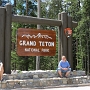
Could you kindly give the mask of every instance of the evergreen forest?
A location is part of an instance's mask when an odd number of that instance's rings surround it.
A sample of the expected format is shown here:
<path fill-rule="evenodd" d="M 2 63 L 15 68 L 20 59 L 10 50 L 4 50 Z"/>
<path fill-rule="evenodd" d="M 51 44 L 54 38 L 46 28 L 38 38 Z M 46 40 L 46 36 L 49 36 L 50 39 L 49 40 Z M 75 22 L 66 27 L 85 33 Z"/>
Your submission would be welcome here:
<path fill-rule="evenodd" d="M 90 0 L 40 0 L 41 6 L 40 5 L 41 12 L 40 10 L 41 16 L 41 18 L 56 19 L 57 21 L 58 17 L 58 13 L 64 12 L 63 11 L 68 13 L 68 15 L 72 16 L 73 21 L 74 21 L 78 22 L 78 26 L 75 28 L 73 28 L 73 45 L 72 43 L 73 49 L 73 57 L 74 63 L 73 61 L 74 69 L 77 70 L 84 70 L 90 73 Z M 22 27 L 23 28 L 32 28 L 36 29 L 37 27 L 37 25 L 32 24 L 28 24 L 18 23 L 12 22 L 12 35 L 11 40 L 12 38 L 11 47 L 11 69 L 14 70 L 27 70 L 25 71 L 31 70 L 35 70 L 36 68 L 36 56 L 18 56 L 16 52 L 16 35 L 17 29 Z M 37 1 L 39 0 L 0 0 L 0 6 L 5 7 L 6 2 L 7 3 L 11 3 L 12 5 L 12 14 L 19 15 L 31 16 L 36 17 L 38 16 L 37 9 L 38 4 Z M 53 27 L 51 26 L 41 25 L 41 28 L 44 29 L 49 30 L 47 29 L 54 30 L 55 30 L 57 35 L 56 36 L 57 43 L 56 44 L 56 55 L 54 56 L 40 56 L 40 60 L 39 65 L 40 70 L 56 70 L 56 69 L 58 65 L 58 28 L 57 26 Z"/>

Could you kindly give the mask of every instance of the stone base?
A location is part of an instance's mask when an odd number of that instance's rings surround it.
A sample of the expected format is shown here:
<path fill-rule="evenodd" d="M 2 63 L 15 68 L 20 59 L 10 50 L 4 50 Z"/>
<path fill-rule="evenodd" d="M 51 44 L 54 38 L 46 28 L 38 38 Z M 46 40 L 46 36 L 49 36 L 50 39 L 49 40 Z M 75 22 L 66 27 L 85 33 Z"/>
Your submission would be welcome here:
<path fill-rule="evenodd" d="M 0 82 L 0 88 L 3 89 L 7 89 L 22 88 L 35 88 L 35 87 L 39 88 L 50 87 L 63 85 L 62 86 L 64 85 L 66 86 L 68 85 L 83 84 L 90 83 L 90 77 L 85 75 L 85 73 L 83 70 L 82 72 L 80 71 L 81 72 L 77 71 L 71 72 L 71 76 L 68 78 L 62 78 L 58 77 L 57 71 L 53 70 L 47 70 L 45 71 L 40 70 L 36 71 L 23 71 L 19 73 L 15 73 L 17 72 L 10 74 L 3 74 L 4 81 Z"/>

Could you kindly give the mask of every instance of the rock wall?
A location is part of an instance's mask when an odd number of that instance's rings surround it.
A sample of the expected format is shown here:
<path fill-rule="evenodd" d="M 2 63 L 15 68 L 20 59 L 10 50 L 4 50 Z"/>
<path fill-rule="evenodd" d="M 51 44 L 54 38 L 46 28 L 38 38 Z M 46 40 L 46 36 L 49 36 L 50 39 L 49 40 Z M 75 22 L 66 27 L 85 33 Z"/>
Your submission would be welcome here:
<path fill-rule="evenodd" d="M 70 77 L 68 78 L 60 78 L 58 75 L 57 71 L 55 70 L 43 70 L 27 71 L 20 71 L 16 70 L 18 71 L 12 71 L 12 73 L 10 74 L 3 74 L 3 76 L 4 80 L 1 82 L 0 83 L 0 88 L 4 89 L 8 89 L 21 88 L 43 88 L 48 87 L 61 86 L 74 85 L 79 84 L 77 85 L 81 84 L 85 84 L 90 83 L 90 76 L 88 76 L 84 73 L 86 72 L 84 71 L 79 70 L 81 71 L 75 71 L 75 70 L 70 73 Z"/>

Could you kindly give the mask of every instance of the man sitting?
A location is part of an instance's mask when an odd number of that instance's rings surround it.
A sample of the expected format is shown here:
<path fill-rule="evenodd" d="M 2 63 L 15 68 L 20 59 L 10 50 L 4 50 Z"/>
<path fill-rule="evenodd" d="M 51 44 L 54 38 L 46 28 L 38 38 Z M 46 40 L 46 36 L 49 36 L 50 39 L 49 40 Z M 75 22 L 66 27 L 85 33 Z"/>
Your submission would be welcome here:
<path fill-rule="evenodd" d="M 65 56 L 62 56 L 62 60 L 59 62 L 57 72 L 58 70 L 58 73 L 62 79 L 63 77 L 62 73 L 64 73 L 66 78 L 68 77 L 71 71 L 70 65 L 68 61 L 67 61 Z"/>

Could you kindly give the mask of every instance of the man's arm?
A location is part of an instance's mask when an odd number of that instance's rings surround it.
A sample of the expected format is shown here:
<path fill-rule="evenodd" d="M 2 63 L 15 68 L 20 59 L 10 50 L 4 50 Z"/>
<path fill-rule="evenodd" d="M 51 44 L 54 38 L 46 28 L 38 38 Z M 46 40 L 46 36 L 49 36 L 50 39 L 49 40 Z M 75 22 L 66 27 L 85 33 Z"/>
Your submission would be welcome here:
<path fill-rule="evenodd" d="M 61 60 L 58 65 L 59 70 L 61 67 L 62 69 L 61 64 Z"/>

